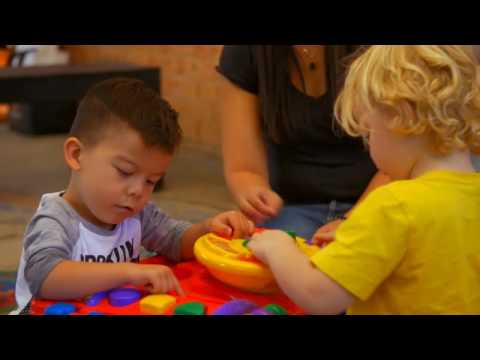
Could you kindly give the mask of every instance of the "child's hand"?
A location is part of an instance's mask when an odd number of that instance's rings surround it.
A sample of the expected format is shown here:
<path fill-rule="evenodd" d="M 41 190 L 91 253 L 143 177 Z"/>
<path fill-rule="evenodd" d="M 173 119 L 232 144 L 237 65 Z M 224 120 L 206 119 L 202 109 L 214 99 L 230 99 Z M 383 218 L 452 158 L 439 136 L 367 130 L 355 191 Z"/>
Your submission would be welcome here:
<path fill-rule="evenodd" d="M 262 232 L 254 235 L 253 235 L 247 245 L 251 250 L 254 256 L 259 260 L 267 264 L 268 264 L 267 255 L 279 249 L 284 246 L 289 246 L 294 245 L 294 241 L 290 235 L 283 231 L 277 230 L 266 230 Z"/>
<path fill-rule="evenodd" d="M 319 228 L 314 235 L 312 239 L 313 241 L 312 243 L 319 246 L 324 246 L 328 244 L 334 240 L 335 236 L 336 230 L 338 227 L 344 220 L 339 219 L 334 221 L 333 221 L 326 224 Z"/>
<path fill-rule="evenodd" d="M 260 224 L 273 217 L 277 216 L 283 206 L 283 201 L 279 195 L 267 188 L 261 187 L 252 187 L 237 197 L 237 202 L 241 211 L 249 218 L 257 224 Z"/>
<path fill-rule="evenodd" d="M 255 229 L 254 223 L 247 218 L 241 213 L 238 211 L 228 211 L 220 214 L 212 218 L 207 221 L 207 226 L 209 231 L 221 236 L 228 238 L 243 238 L 250 237 L 254 233 Z"/>
<path fill-rule="evenodd" d="M 132 263 L 128 271 L 128 282 L 133 285 L 138 286 L 143 286 L 151 292 L 156 294 L 161 293 L 166 293 L 175 290 L 180 295 L 185 295 L 178 281 L 170 268 L 162 265 L 146 265 L 134 264 Z"/>

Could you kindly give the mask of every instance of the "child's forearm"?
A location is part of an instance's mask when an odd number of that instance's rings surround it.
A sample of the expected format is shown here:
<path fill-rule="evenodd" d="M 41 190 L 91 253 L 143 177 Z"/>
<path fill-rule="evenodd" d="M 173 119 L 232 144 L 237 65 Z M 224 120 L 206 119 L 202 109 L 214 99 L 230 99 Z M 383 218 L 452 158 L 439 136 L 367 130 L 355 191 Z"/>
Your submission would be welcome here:
<path fill-rule="evenodd" d="M 282 246 L 275 249 L 268 256 L 268 262 L 271 269 L 279 286 L 288 297 L 296 304 L 310 314 L 338 314 L 345 310 L 351 303 L 353 299 L 346 291 L 342 289 L 324 274 L 314 267 L 307 256 L 300 251 L 296 245 L 292 242 L 291 246 Z"/>
<path fill-rule="evenodd" d="M 204 235 L 208 233 L 209 231 L 208 221 L 206 221 L 201 223 L 192 225 L 191 227 L 186 230 L 182 237 L 181 242 L 181 248 L 182 260 L 188 260 L 193 258 L 194 256 L 193 248 L 195 243 L 197 239 Z"/>
<path fill-rule="evenodd" d="M 269 253 L 268 258 L 269 266 L 274 275 L 279 286 L 292 301 L 303 308 L 307 308 L 310 301 L 311 295 L 309 291 L 309 281 L 313 274 L 316 270 L 312 267 L 308 258 L 304 254 L 300 252 L 296 245 L 292 242 L 291 246 L 282 246 L 274 249 Z"/>
<path fill-rule="evenodd" d="M 55 300 L 64 300 L 81 298 L 99 292 L 122 286 L 129 282 L 129 270 L 133 264 L 127 263 L 86 263 L 71 261 L 63 261 L 54 268 L 43 283 L 39 293 L 40 297 Z"/>

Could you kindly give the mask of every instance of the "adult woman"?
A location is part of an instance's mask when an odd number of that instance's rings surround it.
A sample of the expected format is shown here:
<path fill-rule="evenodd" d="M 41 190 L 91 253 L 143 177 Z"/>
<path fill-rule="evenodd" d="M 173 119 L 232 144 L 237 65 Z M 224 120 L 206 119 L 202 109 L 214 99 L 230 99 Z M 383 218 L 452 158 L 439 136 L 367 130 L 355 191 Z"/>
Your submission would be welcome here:
<path fill-rule="evenodd" d="M 333 230 L 339 222 L 338 218 L 344 216 L 361 197 L 387 180 L 379 174 L 360 140 L 350 138 L 339 129 L 334 127 L 333 114 L 333 103 L 340 85 L 345 65 L 345 58 L 356 50 L 357 46 L 290 45 L 237 45 L 224 47 L 217 70 L 223 77 L 221 106 L 223 155 L 227 183 L 240 209 L 260 226 L 290 230 L 309 240 L 320 226 L 319 233 Z"/>

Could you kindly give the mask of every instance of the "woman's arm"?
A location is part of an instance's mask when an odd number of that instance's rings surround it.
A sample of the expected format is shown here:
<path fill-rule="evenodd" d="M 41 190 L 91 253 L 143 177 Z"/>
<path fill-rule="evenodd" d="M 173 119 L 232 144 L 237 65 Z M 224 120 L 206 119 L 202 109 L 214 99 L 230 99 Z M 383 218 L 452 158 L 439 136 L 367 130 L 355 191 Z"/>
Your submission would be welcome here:
<path fill-rule="evenodd" d="M 266 150 L 261 127 L 259 101 L 257 96 L 244 90 L 222 77 L 221 84 L 221 97 L 220 113 L 222 132 L 222 147 L 224 162 L 224 170 L 227 184 L 236 202 L 242 211 L 250 218 L 258 223 L 276 215 L 282 206 L 282 202 L 279 196 L 272 191 L 269 182 Z"/>

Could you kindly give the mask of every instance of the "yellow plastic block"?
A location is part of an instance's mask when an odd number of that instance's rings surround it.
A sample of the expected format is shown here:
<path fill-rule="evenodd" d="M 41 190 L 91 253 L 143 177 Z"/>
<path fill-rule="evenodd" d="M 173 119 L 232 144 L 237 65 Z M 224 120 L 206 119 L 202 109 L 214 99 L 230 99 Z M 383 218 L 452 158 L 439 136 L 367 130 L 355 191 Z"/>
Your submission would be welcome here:
<path fill-rule="evenodd" d="M 168 308 L 176 303 L 175 297 L 168 295 L 150 295 L 143 298 L 140 302 L 140 308 L 142 312 L 152 314 L 164 314 Z"/>

